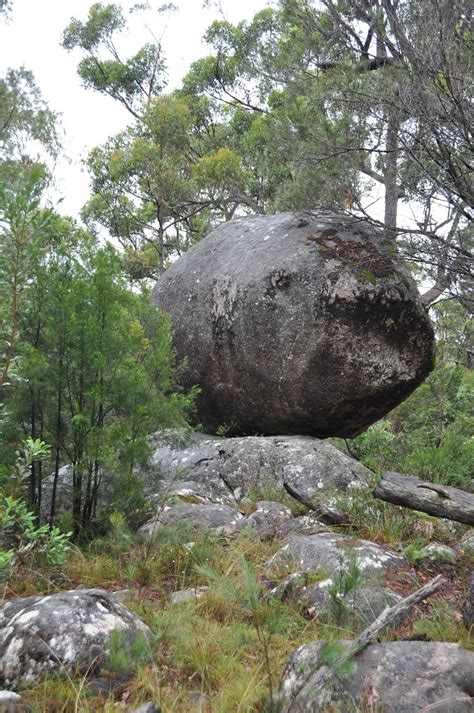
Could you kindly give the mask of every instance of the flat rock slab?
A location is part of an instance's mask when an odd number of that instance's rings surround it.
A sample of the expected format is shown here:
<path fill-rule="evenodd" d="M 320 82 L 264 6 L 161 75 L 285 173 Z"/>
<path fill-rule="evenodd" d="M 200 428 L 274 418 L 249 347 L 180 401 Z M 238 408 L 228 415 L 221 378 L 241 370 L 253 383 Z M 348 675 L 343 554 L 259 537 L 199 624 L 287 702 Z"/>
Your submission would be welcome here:
<path fill-rule="evenodd" d="M 68 591 L 43 597 L 32 597 L 14 600 L 6 604 L 0 612 L 0 683 L 8 688 L 37 681 L 45 674 L 60 670 L 88 673 L 101 668 L 107 657 L 107 645 L 113 631 L 119 629 L 132 639 L 139 634 L 148 635 L 150 630 L 140 619 L 100 588 Z"/>
<path fill-rule="evenodd" d="M 465 650 L 457 644 L 413 641 L 399 641 L 371 645 L 354 657 L 352 669 L 347 676 L 338 676 L 339 686 L 333 690 L 315 695 L 311 685 L 311 676 L 324 662 L 323 643 L 316 642 L 300 647 L 293 655 L 284 672 L 279 695 L 281 713 L 320 713 L 324 710 L 336 710 L 340 713 L 353 713 L 354 709 L 380 711 L 384 713 L 464 713 L 472 713 L 474 692 L 474 653 Z"/>
<path fill-rule="evenodd" d="M 367 577 L 376 577 L 389 571 L 409 567 L 408 563 L 404 557 L 386 548 L 371 542 L 330 532 L 322 532 L 317 534 L 305 536 L 297 535 L 290 536 L 288 542 L 279 550 L 275 554 L 268 563 L 268 568 L 285 569 L 290 572 L 325 572 L 329 578 L 347 567 L 355 561 L 360 571 Z"/>
<path fill-rule="evenodd" d="M 333 213 L 305 214 L 305 220 L 291 213 L 234 219 L 221 225 L 168 268 L 154 287 L 153 300 L 159 308 L 171 315 L 178 357 L 188 359 L 182 378 L 184 388 L 198 384 L 202 389 L 197 398 L 197 421 L 212 433 L 225 424 L 233 435 L 307 434 L 322 437 L 356 435 L 397 405 L 426 377 L 433 367 L 434 341 L 433 330 L 410 274 L 397 261 L 395 247 L 370 225 L 359 218 Z"/>
<path fill-rule="evenodd" d="M 244 516 L 234 508 L 226 505 L 210 504 L 185 505 L 167 506 L 153 518 L 146 523 L 138 530 L 144 537 L 159 537 L 159 530 L 165 527 L 181 526 L 188 529 L 191 537 L 193 532 L 206 531 L 230 535 L 238 531 L 245 520 Z"/>
<path fill-rule="evenodd" d="M 187 434 L 179 431 L 158 433 L 153 437 L 154 449 L 149 467 L 139 474 L 147 493 L 153 496 L 158 503 L 173 494 L 178 494 L 183 499 L 235 505 L 248 496 L 267 497 L 277 489 L 284 490 L 285 484 L 308 499 L 321 497 L 330 492 L 344 493 L 354 487 L 366 485 L 372 475 L 370 471 L 357 461 L 347 456 L 329 443 L 315 438 L 300 436 L 224 438 L 198 433 Z"/>

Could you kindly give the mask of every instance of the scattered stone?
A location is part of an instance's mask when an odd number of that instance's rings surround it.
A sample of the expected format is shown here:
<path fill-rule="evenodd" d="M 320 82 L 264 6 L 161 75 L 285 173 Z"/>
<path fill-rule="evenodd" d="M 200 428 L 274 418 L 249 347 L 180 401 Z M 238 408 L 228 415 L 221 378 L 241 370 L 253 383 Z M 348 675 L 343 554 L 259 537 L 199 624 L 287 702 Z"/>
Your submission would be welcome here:
<path fill-rule="evenodd" d="M 269 495 L 288 486 L 309 499 L 320 499 L 330 495 L 349 492 L 352 488 L 366 485 L 372 475 L 370 471 L 357 461 L 347 456 L 325 441 L 303 436 L 289 436 L 224 438 L 197 433 L 186 434 L 182 431 L 155 433 L 152 445 L 154 449 L 149 468 L 138 473 L 146 493 L 153 496 L 158 504 L 166 504 L 166 498 L 175 493 L 181 497 L 194 498 L 195 503 L 201 498 L 208 502 L 235 505 L 249 496 L 270 500 Z"/>
<path fill-rule="evenodd" d="M 271 559 L 268 563 L 269 568 L 278 567 L 290 571 L 319 572 L 323 571 L 330 577 L 346 568 L 354 559 L 360 571 L 366 578 L 377 576 L 394 569 L 408 568 L 408 563 L 404 557 L 386 548 L 371 542 L 330 532 L 322 532 L 314 535 L 304 536 L 299 535 L 291 536 L 289 540 Z"/>
<path fill-rule="evenodd" d="M 457 555 L 456 551 L 452 548 L 446 545 L 438 543 L 431 543 L 425 547 L 424 546 L 424 551 L 429 558 L 436 561 L 453 562 L 457 559 Z"/>
<path fill-rule="evenodd" d="M 284 672 L 279 695 L 280 713 L 319 713 L 323 710 L 335 708 L 340 713 L 351 713 L 355 709 L 381 710 L 385 713 L 415 713 L 427 712 L 448 713 L 471 713 L 474 690 L 474 653 L 465 650 L 457 644 L 413 641 L 397 641 L 370 645 L 353 658 L 353 667 L 346 676 L 341 672 L 334 684 L 315 695 L 310 686 L 304 687 L 310 676 L 328 661 L 329 647 L 320 642 L 314 642 L 300 647 L 292 656 Z"/>
<path fill-rule="evenodd" d="M 173 592 L 170 597 L 170 601 L 172 605 L 177 605 L 190 602 L 195 601 L 203 596 L 209 590 L 209 586 L 200 586 L 198 587 L 190 588 Z"/>
<path fill-rule="evenodd" d="M 133 713 L 161 713 L 162 709 L 154 704 L 153 702 L 148 702 L 144 704 L 143 704 L 137 708 L 130 712 Z"/>
<path fill-rule="evenodd" d="M 238 531 L 240 523 L 244 520 L 243 515 L 234 508 L 226 505 L 177 505 L 173 507 L 165 506 L 161 512 L 142 526 L 139 531 L 144 537 L 155 537 L 162 527 L 179 526 L 189 528 L 189 534 L 206 530 L 229 535 Z"/>
<path fill-rule="evenodd" d="M 464 623 L 468 629 L 474 626 L 474 570 L 470 572 L 470 573 L 467 585 L 467 594 L 466 601 L 463 608 L 463 617 Z"/>
<path fill-rule="evenodd" d="M 474 555 L 474 529 L 471 529 L 463 536 L 458 545 L 458 549 L 459 549 L 465 554 Z"/>
<path fill-rule="evenodd" d="M 407 397 L 433 368 L 434 341 L 433 330 L 412 278 L 397 260 L 394 245 L 383 240 L 383 234 L 359 218 L 333 213 L 309 214 L 306 228 L 298 228 L 298 217 L 292 213 L 247 217 L 225 222 L 169 267 L 158 281 L 153 294 L 155 305 L 172 316 L 177 354 L 188 361 L 181 379 L 185 389 L 197 384 L 202 388 L 197 398 L 197 421 L 212 432 L 226 424 L 231 434 L 306 434 L 320 437 L 357 435 Z"/>
<path fill-rule="evenodd" d="M 120 628 L 131 641 L 138 635 L 149 635 L 149 629 L 139 618 L 103 590 L 97 589 L 70 590 L 42 597 L 29 597 L 8 602 L 0 612 L 0 682 L 8 688 L 35 682 L 45 674 L 60 670 L 88 673 L 99 671 L 107 659 L 107 645 L 113 631 Z"/>
<path fill-rule="evenodd" d="M 307 572 L 294 572 L 285 579 L 282 583 L 271 589 L 265 596 L 266 600 L 273 598 L 284 600 L 291 598 L 295 598 L 304 586 L 307 580 Z"/>
<path fill-rule="evenodd" d="M 210 710 L 209 703 L 209 696 L 201 691 L 197 690 L 195 691 L 191 691 L 187 694 L 187 698 L 191 707 L 192 706 L 199 711 L 206 711 Z"/>
<path fill-rule="evenodd" d="M 262 539 L 267 538 L 272 538 L 277 530 L 286 522 L 293 518 L 291 510 L 284 505 L 270 501 L 257 501 L 255 511 L 243 521 L 243 527 L 250 528 L 256 532 Z"/>
<path fill-rule="evenodd" d="M 99 697 L 106 700 L 110 698 L 120 699 L 126 687 L 130 682 L 133 674 L 130 670 L 130 672 L 121 674 L 115 673 L 102 676 L 97 676 L 88 681 L 85 690 L 87 697 L 92 698 Z"/>
<path fill-rule="evenodd" d="M 129 588 L 125 589 L 109 592 L 110 596 L 115 600 L 121 603 L 132 597 L 136 595 L 137 590 L 133 588 Z"/>
<path fill-rule="evenodd" d="M 1 690 L 0 693 L 0 713 L 21 713 L 23 709 L 21 696 L 13 691 Z"/>

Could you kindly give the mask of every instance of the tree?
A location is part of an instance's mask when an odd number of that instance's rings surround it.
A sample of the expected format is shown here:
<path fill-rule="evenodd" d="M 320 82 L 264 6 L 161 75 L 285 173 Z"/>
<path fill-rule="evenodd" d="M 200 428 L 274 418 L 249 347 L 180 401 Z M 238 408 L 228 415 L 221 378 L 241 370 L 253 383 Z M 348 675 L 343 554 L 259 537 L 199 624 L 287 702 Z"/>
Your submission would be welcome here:
<path fill-rule="evenodd" d="M 32 73 L 24 68 L 8 70 L 4 77 L 0 78 L 0 167 L 3 172 L 15 162 L 30 162 L 38 159 L 38 153 L 44 157 L 47 152 L 55 156 L 59 147 L 56 126 L 57 117 L 46 105 L 34 80 Z"/>
<path fill-rule="evenodd" d="M 57 499 L 60 466 L 69 463 L 72 492 L 71 510 L 76 536 L 85 533 L 96 516 L 100 489 L 112 488 L 112 479 L 133 476 L 135 466 L 146 458 L 148 434 L 157 428 L 184 426 L 193 394 L 181 394 L 175 388 L 176 368 L 168 319 L 159 313 L 151 304 L 148 293 L 130 291 L 123 273 L 122 259 L 112 246 L 97 247 L 93 238 L 66 219 L 53 214 L 50 226 L 51 250 L 30 266 L 29 279 L 23 294 L 25 305 L 20 322 L 23 337 L 18 368 L 18 382 L 6 402 L 14 428 L 10 438 L 27 437 L 48 441 L 52 447 L 53 467 L 49 518 L 53 520 L 58 508 Z M 29 504 L 39 512 L 42 508 L 43 467 L 32 464 L 28 493 Z"/>
<path fill-rule="evenodd" d="M 64 32 L 63 44 L 66 49 L 80 48 L 84 55 L 77 69 L 86 86 L 113 97 L 124 106 L 135 122 L 126 130 L 91 152 L 88 163 L 92 178 L 93 195 L 83 211 L 83 217 L 94 231 L 105 230 L 122 244 L 128 255 L 128 269 L 134 277 L 152 276 L 163 271 L 169 257 L 184 250 L 218 219 L 230 219 L 238 208 L 254 210 L 259 208 L 255 182 L 233 146 L 228 125 L 224 127 L 219 111 L 206 99 L 184 90 L 167 95 L 160 94 L 165 84 L 164 66 L 159 45 L 146 45 L 128 60 L 121 59 L 117 47 L 120 32 L 125 28 L 125 20 L 119 6 L 95 4 L 91 9 L 86 23 L 73 19 Z"/>
<path fill-rule="evenodd" d="M 266 207 L 338 207 L 365 212 L 367 188 L 362 179 L 382 184 L 385 196 L 383 226 L 389 238 L 397 238 L 412 266 L 435 283 L 425 298 L 427 304 L 448 287 L 465 301 L 472 274 L 469 259 L 472 236 L 468 226 L 472 187 L 469 169 L 472 158 L 472 106 L 470 97 L 472 36 L 467 23 L 468 9 L 467 2 L 391 2 L 387 0 L 335 2 L 326 0 L 317 6 L 308 0 L 281 0 L 279 11 L 266 10 L 257 14 L 252 22 L 233 26 L 224 21 L 213 23 L 206 36 L 215 54 L 194 64 L 184 84 L 253 115 L 253 124 L 264 128 L 264 147 L 274 159 L 269 164 L 284 166 L 279 184 Z M 400 200 L 415 210 L 415 222 L 401 226 L 397 216 Z"/>
<path fill-rule="evenodd" d="M 0 182 L 0 306 L 0 328 L 2 336 L 2 365 L 0 375 L 0 391 L 7 385 L 9 374 L 14 362 L 22 298 L 22 293 L 29 278 L 29 270 L 46 243 L 50 212 L 40 207 L 46 174 L 40 165 L 28 167 L 10 167 L 8 184 Z"/>

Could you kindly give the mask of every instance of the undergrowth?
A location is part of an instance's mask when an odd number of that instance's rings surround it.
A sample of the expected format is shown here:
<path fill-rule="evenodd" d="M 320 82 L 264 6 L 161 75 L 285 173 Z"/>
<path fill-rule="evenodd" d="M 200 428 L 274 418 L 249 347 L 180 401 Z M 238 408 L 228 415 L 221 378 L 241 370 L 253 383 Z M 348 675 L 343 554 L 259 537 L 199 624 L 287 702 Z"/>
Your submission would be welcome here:
<path fill-rule="evenodd" d="M 330 595 L 336 606 L 334 615 L 313 612 L 311 617 L 290 597 L 282 601 L 265 597 L 270 580 L 273 587 L 285 580 L 288 571 L 269 570 L 264 566 L 281 545 L 282 541 L 264 542 L 246 530 L 231 538 L 192 532 L 185 527 L 163 528 L 154 540 L 143 540 L 129 531 L 123 518 L 113 516 L 108 537 L 76 551 L 60 571 L 54 567 L 16 572 L 4 594 L 7 598 L 84 587 L 99 587 L 112 591 L 120 590 L 125 604 L 145 621 L 152 631 L 152 639 L 129 642 L 118 635 L 111 640 L 109 660 L 100 675 L 104 685 L 99 693 L 87 676 L 52 676 L 23 692 L 24 701 L 34 713 L 88 713 L 129 710 L 151 699 L 167 713 L 253 713 L 277 713 L 276 694 L 286 660 L 299 646 L 317 639 L 332 643 L 351 638 L 365 625 L 345 613 L 345 599 L 364 583 L 354 561 L 343 579 L 334 581 Z M 372 500 L 367 491 L 357 490 L 344 503 L 353 523 L 340 531 L 380 541 L 422 548 L 436 535 L 449 542 L 453 532 L 417 513 L 402 514 L 399 508 Z M 439 641 L 458 641 L 468 648 L 474 648 L 473 639 L 448 602 L 437 599 L 427 614 L 419 614 L 404 632 Z M 200 597 L 178 605 L 169 604 L 172 591 L 205 585 L 209 589 Z M 323 571 L 309 575 L 314 581 L 327 575 Z"/>

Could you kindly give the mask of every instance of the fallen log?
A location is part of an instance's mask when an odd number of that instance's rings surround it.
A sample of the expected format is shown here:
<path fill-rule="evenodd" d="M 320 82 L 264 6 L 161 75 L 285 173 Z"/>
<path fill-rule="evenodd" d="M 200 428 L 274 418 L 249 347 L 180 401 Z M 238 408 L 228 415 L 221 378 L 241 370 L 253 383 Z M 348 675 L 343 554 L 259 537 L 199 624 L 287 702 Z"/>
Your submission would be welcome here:
<path fill-rule="evenodd" d="M 292 700 L 289 706 L 283 709 L 283 713 L 302 713 L 307 710 L 304 704 L 300 707 L 299 700 L 304 701 L 309 700 L 321 702 L 321 708 L 332 703 L 332 697 L 338 686 L 337 672 L 347 662 L 373 642 L 386 627 L 396 621 L 413 607 L 438 591 L 445 581 L 442 576 L 438 576 L 410 595 L 391 607 L 387 607 L 372 624 L 367 627 L 358 637 L 346 645 L 342 654 L 333 661 L 331 667 L 324 665 L 309 675 Z"/>
<path fill-rule="evenodd" d="M 380 482 L 373 491 L 374 497 L 385 501 L 411 509 L 421 511 L 434 516 L 448 519 L 470 525 L 474 525 L 474 494 L 449 486 L 430 483 L 412 476 L 408 476 L 393 472 L 384 472 Z"/>

